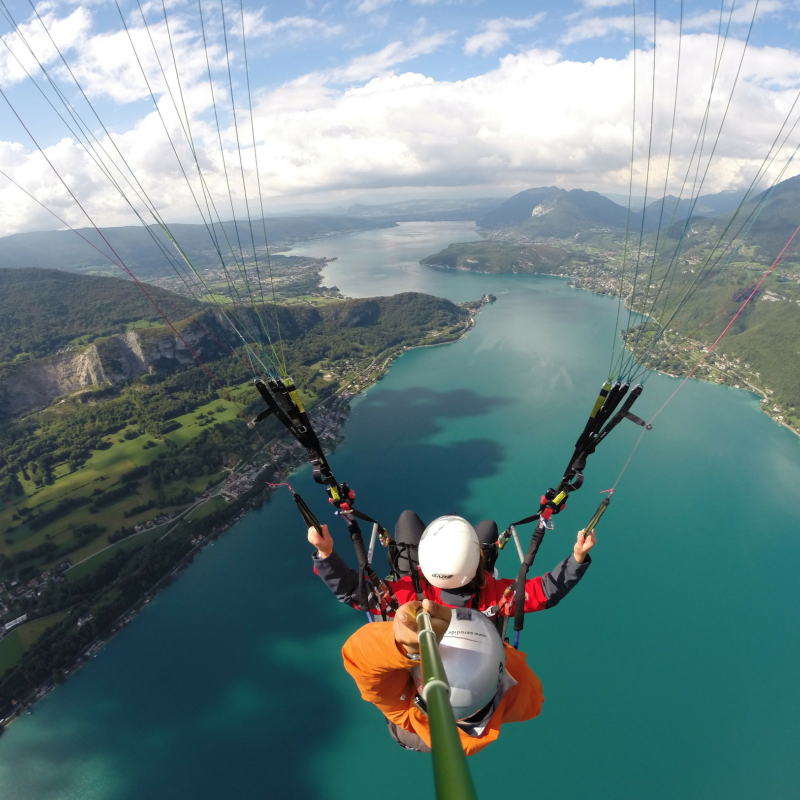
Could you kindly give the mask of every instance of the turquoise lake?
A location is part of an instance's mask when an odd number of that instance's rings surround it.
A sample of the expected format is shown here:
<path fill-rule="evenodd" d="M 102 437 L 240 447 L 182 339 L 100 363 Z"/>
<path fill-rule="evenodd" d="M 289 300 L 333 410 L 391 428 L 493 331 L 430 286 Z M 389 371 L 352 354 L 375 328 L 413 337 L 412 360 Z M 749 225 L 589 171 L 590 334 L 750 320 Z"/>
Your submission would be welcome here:
<path fill-rule="evenodd" d="M 468 761 L 481 796 L 675 800 L 797 798 L 800 781 L 800 635 L 800 614 L 793 563 L 800 518 L 800 439 L 765 417 L 754 395 L 691 380 L 646 433 L 598 530 L 593 566 L 577 589 L 556 609 L 528 616 L 520 644 L 545 687 L 543 715 L 528 723 L 505 726 L 498 742 Z M 189 800 L 277 798 L 340 800 L 377 797 L 387 800 L 434 797 L 430 757 L 401 750 L 388 736 L 380 712 L 363 702 L 341 664 L 340 647 L 364 616 L 338 604 L 311 570 L 310 545 L 287 491 L 231 528 L 92 661 L 0 738 L 0 797 L 4 800 Z M 391 526 L 403 508 L 414 508 L 425 520 L 454 511 L 474 521 L 495 517 L 501 527 L 537 509 L 539 494 L 559 480 L 608 367 L 617 301 L 568 288 L 560 278 L 533 276 L 490 276 L 421 268 L 419 258 L 476 235 L 467 223 L 408 223 L 396 228 L 312 242 L 293 252 L 336 257 L 324 277 L 351 297 L 419 290 L 461 301 L 493 292 L 498 301 L 480 311 L 476 327 L 459 343 L 410 351 L 394 362 L 386 377 L 354 403 L 343 446 L 331 457 L 335 473 L 355 488 L 360 508 Z M 574 538 L 622 469 L 641 430 L 627 421 L 591 456 L 583 485 L 546 537 L 532 571 L 541 575 L 570 552 Z M 352 564 L 355 558 L 344 525 L 335 518 L 305 469 L 292 482 L 332 531 L 337 547 Z M 679 383 L 654 374 L 633 411 L 651 417 Z M 501 575 L 516 575 L 519 560 L 511 546 L 498 559 Z"/>

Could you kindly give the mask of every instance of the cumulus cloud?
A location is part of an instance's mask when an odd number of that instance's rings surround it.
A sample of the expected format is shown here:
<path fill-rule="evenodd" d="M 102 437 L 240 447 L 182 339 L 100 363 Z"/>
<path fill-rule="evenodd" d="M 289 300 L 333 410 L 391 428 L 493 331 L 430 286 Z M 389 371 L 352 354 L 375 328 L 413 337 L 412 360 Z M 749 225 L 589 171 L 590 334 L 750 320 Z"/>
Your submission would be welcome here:
<path fill-rule="evenodd" d="M 495 69 L 463 80 L 447 81 L 411 71 L 397 72 L 398 65 L 442 45 L 448 34 L 431 34 L 406 42 L 400 40 L 338 68 L 314 71 L 259 94 L 254 110 L 255 148 L 249 137 L 249 119 L 239 116 L 247 186 L 254 187 L 256 153 L 261 183 L 269 198 L 333 198 L 369 188 L 432 187 L 482 187 L 491 192 L 544 185 L 623 190 L 629 179 L 631 135 L 635 134 L 634 192 L 642 192 L 647 165 L 652 59 L 638 57 L 637 119 L 632 129 L 632 55 L 586 61 L 567 59 L 557 50 L 535 49 L 503 57 Z M 788 49 L 750 46 L 703 191 L 716 191 L 739 186 L 755 174 L 800 87 L 800 53 Z M 198 214 L 157 113 L 151 109 L 113 139 L 166 219 L 187 219 Z M 209 111 L 210 97 L 195 50 L 197 42 L 188 21 L 175 20 L 181 72 L 186 61 L 189 110 L 205 182 L 221 209 L 228 201 L 223 169 L 238 170 L 237 137 L 230 118 L 223 118 L 221 155 Z M 683 35 L 678 110 L 667 191 L 676 193 L 687 170 L 706 107 L 714 66 L 716 31 Z M 77 142 L 65 137 L 50 144 L 46 152 L 100 225 L 132 224 L 132 213 Z M 659 31 L 650 186 L 663 185 L 670 137 L 677 54 L 676 26 L 664 23 Z M 0 167 L 76 226 L 88 224 L 30 142 L 0 142 Z M 0 177 L 0 230 L 3 234 L 53 225 Z M 709 137 L 716 137 L 745 43 L 729 39 L 710 103 Z M 159 105 L 195 191 L 202 196 L 192 158 L 162 79 L 156 88 Z M 105 97 L 137 98 L 133 77 L 124 92 L 101 81 L 97 55 L 81 66 L 88 80 Z M 774 165 L 779 170 L 800 137 L 799 127 Z M 235 180 L 233 201 L 240 211 L 245 200 Z M 128 81 L 122 56 L 117 70 L 123 85 Z"/>
<path fill-rule="evenodd" d="M 10 32 L 2 36 L 3 44 L 0 48 L 0 86 L 6 87 L 25 79 L 25 73 L 22 67 L 30 73 L 35 73 L 38 69 L 36 58 L 44 64 L 50 64 L 57 60 L 57 47 L 62 50 L 69 50 L 77 43 L 86 39 L 91 27 L 91 16 L 86 8 L 78 8 L 65 17 L 58 18 L 54 13 L 42 13 L 42 20 L 46 26 L 46 31 L 39 20 L 35 20 L 20 24 L 18 32 Z M 30 49 L 37 55 L 35 59 L 30 53 Z"/>
<path fill-rule="evenodd" d="M 510 32 L 514 30 L 534 28 L 544 17 L 546 13 L 542 12 L 532 17 L 524 19 L 514 19 L 506 17 L 485 21 L 481 25 L 481 32 L 466 39 L 464 46 L 464 52 L 469 55 L 481 54 L 488 55 L 497 50 L 510 41 Z"/>
<path fill-rule="evenodd" d="M 360 14 L 370 14 L 397 1 L 395 0 L 353 0 L 355 1 L 350 3 L 350 7 L 354 9 L 355 13 Z"/>

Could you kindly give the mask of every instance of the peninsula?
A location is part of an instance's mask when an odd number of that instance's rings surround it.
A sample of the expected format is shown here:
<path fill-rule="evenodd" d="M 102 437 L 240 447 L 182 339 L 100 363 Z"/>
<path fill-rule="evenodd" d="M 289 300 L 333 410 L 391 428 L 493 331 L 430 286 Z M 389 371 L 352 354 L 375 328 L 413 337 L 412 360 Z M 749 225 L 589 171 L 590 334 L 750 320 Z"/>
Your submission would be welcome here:
<path fill-rule="evenodd" d="M 694 207 L 685 200 L 670 197 L 652 203 L 642 212 L 629 212 L 596 192 L 550 188 L 531 189 L 516 195 L 477 221 L 483 241 L 454 244 L 420 262 L 431 267 L 493 273 L 539 273 L 567 277 L 570 286 L 616 297 L 621 291 L 625 307 L 644 315 L 647 321 L 624 335 L 626 346 L 646 344 L 656 326 L 667 327 L 661 340 L 646 354 L 644 365 L 678 377 L 690 374 L 719 384 L 752 391 L 762 396 L 762 409 L 777 422 L 800 434 L 800 256 L 792 249 L 760 287 L 712 355 L 707 350 L 733 318 L 797 227 L 795 210 L 800 204 L 800 176 L 778 183 L 769 194 L 754 195 L 741 206 L 742 192 L 700 197 Z M 708 216 L 684 217 L 693 209 L 707 209 Z"/>

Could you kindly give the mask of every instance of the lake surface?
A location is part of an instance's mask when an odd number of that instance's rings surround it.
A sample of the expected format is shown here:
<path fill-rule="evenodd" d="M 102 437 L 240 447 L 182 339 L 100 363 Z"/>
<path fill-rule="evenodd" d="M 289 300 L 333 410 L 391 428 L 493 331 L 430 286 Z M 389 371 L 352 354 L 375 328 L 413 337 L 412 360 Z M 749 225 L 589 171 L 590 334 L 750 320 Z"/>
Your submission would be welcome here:
<path fill-rule="evenodd" d="M 738 391 L 690 381 L 646 434 L 599 528 L 593 565 L 578 588 L 556 609 L 528 616 L 521 644 L 544 685 L 546 700 L 540 719 L 504 727 L 500 741 L 469 761 L 481 798 L 499 793 L 576 800 L 607 798 L 770 800 L 796 797 L 800 774 L 799 606 L 793 564 L 800 517 L 800 440 L 759 412 L 757 397 Z M 376 796 L 389 800 L 433 797 L 430 757 L 403 751 L 389 738 L 379 712 L 362 701 L 341 664 L 340 646 L 364 617 L 336 603 L 313 573 L 302 523 L 287 491 L 231 529 L 87 666 L 7 731 L 0 742 L 0 796 L 5 800 L 176 800 L 283 798 L 339 800 Z M 574 290 L 552 277 L 474 275 L 414 267 L 416 260 L 475 233 L 461 223 L 415 223 L 308 244 L 300 252 L 340 257 L 325 274 L 348 295 L 386 294 L 413 288 L 465 301 L 492 291 L 499 300 L 481 311 L 477 326 L 457 344 L 413 350 L 394 362 L 387 376 L 356 403 L 332 466 L 357 491 L 360 508 L 390 524 L 405 507 L 415 508 L 425 520 L 452 511 L 476 521 L 493 516 L 502 526 L 536 509 L 541 492 L 559 479 L 607 368 L 616 312 L 615 300 Z M 627 459 L 641 429 L 624 422 L 589 461 L 584 488 L 573 496 L 542 545 L 534 570 L 539 575 L 560 561 Z M 345 558 L 354 559 L 344 525 L 334 518 L 306 470 L 292 481 L 330 528 Z M 674 379 L 656 375 L 649 380 L 635 412 L 651 415 L 678 385 Z M 515 575 L 519 560 L 510 546 L 497 562 L 502 575 Z"/>

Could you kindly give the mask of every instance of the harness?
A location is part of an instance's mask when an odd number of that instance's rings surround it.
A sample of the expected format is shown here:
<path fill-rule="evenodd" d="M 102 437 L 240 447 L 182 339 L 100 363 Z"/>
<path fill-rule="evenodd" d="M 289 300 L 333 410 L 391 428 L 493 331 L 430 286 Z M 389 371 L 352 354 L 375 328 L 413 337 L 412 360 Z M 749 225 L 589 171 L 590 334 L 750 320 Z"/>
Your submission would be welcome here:
<path fill-rule="evenodd" d="M 257 378 L 254 383 L 267 407 L 247 425 L 251 428 L 273 414 L 298 443 L 305 449 L 313 468 L 313 477 L 316 483 L 326 486 L 330 503 L 336 507 L 336 514 L 345 521 L 359 562 L 359 581 L 356 596 L 359 606 L 366 609 L 372 607 L 370 595 L 374 594 L 383 619 L 387 618 L 387 607 L 394 611 L 399 607 L 390 586 L 376 575 L 371 565 L 358 520 L 369 522 L 376 526 L 382 542 L 386 544 L 390 541 L 385 528 L 375 519 L 354 508 L 355 492 L 344 482 L 338 482 L 333 474 L 318 437 L 305 410 L 292 379 L 288 376 L 284 378 L 270 378 L 265 382 Z M 322 526 L 301 496 L 291 489 L 296 505 L 307 526 L 314 527 L 320 534 Z M 367 585 L 367 578 L 372 585 L 373 593 Z"/>
<path fill-rule="evenodd" d="M 292 380 L 289 376 L 282 378 L 257 379 L 253 382 L 267 407 L 248 424 L 251 428 L 273 414 L 305 451 L 312 465 L 314 481 L 326 487 L 330 503 L 336 507 L 336 514 L 345 520 L 359 563 L 359 583 L 355 596 L 360 608 L 380 607 L 383 620 L 387 619 L 388 610 L 397 611 L 398 602 L 389 584 L 378 577 L 371 565 L 372 546 L 368 555 L 358 520 L 373 523 L 373 547 L 376 534 L 387 548 L 392 578 L 396 580 L 404 573 L 410 575 L 418 600 L 424 597 L 417 567 L 416 545 L 395 542 L 377 520 L 355 508 L 355 493 L 347 483 L 337 481 Z M 629 383 L 607 381 L 602 387 L 558 486 L 547 490 L 541 497 L 537 512 L 508 526 L 492 547 L 502 550 L 513 536 L 521 559 L 521 565 L 513 592 L 507 591 L 495 611 L 498 620 L 503 616 L 507 624 L 511 603 L 515 602 L 514 625 L 515 635 L 514 648 L 518 647 L 520 633 L 524 626 L 525 582 L 547 530 L 553 528 L 552 517 L 564 510 L 569 495 L 582 487 L 587 459 L 615 427 L 625 418 L 650 431 L 652 426 L 631 412 L 631 408 L 642 392 L 641 383 L 631 389 Z M 290 487 L 296 504 L 305 524 L 321 533 L 322 526 L 301 496 Z M 523 554 L 516 527 L 536 522 L 527 551 Z M 584 530 L 590 530 L 597 524 L 610 503 L 610 494 L 601 503 Z M 404 557 L 410 569 L 402 568 L 400 562 Z"/>
<path fill-rule="evenodd" d="M 524 626 L 525 584 L 528 574 L 547 530 L 554 527 L 551 518 L 564 510 L 569 494 L 580 489 L 584 481 L 584 471 L 588 457 L 594 453 L 597 447 L 623 419 L 627 419 L 649 431 L 653 426 L 630 412 L 631 407 L 641 394 L 643 388 L 640 383 L 631 390 L 628 383 L 606 381 L 602 386 L 585 426 L 576 443 L 574 451 L 566 469 L 557 487 L 548 489 L 541 497 L 539 508 L 535 514 L 510 524 L 498 539 L 498 548 L 503 549 L 508 540 L 513 537 L 521 558 L 521 564 L 516 583 L 516 599 L 514 628 L 515 634 L 514 648 L 518 648 L 520 633 Z M 523 555 L 516 528 L 532 522 L 537 522 L 526 553 Z M 602 501 L 584 531 L 589 531 L 596 525 L 609 505 L 611 494 Z"/>

